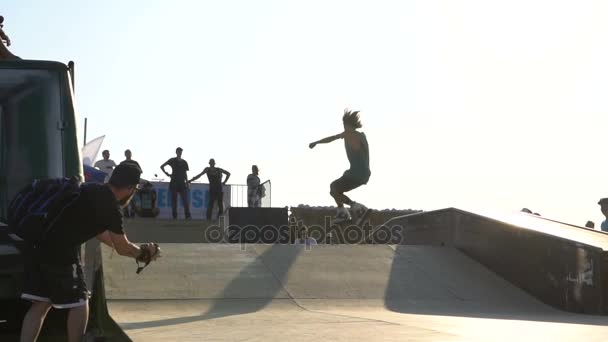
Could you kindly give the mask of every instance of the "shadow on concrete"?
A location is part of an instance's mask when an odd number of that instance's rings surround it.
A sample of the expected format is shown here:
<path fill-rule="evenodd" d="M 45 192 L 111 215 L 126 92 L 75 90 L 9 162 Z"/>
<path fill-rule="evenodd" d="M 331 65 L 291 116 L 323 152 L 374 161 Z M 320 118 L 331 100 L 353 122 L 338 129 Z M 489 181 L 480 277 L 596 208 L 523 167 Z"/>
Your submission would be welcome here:
<path fill-rule="evenodd" d="M 550 307 L 500 277 L 491 271 L 454 248 L 428 247 L 400 245 L 394 247 L 395 252 L 385 296 L 385 308 L 396 313 L 496 319 L 517 320 L 608 326 L 608 317 L 570 313 Z"/>
<path fill-rule="evenodd" d="M 295 248 L 289 245 L 274 244 L 263 253 L 257 256 L 256 260 L 243 269 L 227 286 L 223 291 L 223 295 L 213 301 L 212 307 L 205 313 L 203 313 L 199 316 L 192 316 L 141 322 L 126 323 L 121 325 L 123 329 L 128 330 L 140 329 L 166 326 L 196 322 L 231 316 L 246 314 L 256 312 L 266 307 L 281 291 L 285 291 L 282 285 L 285 281 L 289 271 L 300 253 L 305 248 Z M 276 283 L 272 290 L 271 294 L 263 298 L 230 298 L 230 294 L 236 293 L 238 289 L 244 288 L 249 285 L 250 274 L 255 271 L 259 270 L 259 266 L 253 266 L 259 262 L 263 264 L 267 270 L 274 276 Z M 274 273 L 267 265 L 272 260 Z"/>

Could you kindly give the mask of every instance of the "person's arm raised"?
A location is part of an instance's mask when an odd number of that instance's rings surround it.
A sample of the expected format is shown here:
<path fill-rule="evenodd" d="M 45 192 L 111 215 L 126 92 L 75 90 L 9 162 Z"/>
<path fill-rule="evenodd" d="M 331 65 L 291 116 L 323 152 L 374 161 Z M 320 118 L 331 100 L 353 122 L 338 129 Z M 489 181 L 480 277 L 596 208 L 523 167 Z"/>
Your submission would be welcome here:
<path fill-rule="evenodd" d="M 314 142 L 309 144 L 309 148 L 313 148 L 318 144 L 323 144 L 330 143 L 338 139 L 340 139 L 344 137 L 344 133 L 339 133 L 341 134 L 337 134 Z"/>

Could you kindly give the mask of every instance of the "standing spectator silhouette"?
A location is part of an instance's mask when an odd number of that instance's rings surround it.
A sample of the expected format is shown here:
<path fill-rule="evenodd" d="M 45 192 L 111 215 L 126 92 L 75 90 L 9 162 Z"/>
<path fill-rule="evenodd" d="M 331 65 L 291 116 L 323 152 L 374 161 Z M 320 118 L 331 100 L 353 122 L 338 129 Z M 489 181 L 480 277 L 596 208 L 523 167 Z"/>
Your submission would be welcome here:
<path fill-rule="evenodd" d="M 116 163 L 111 159 L 110 158 L 110 153 L 107 149 L 102 152 L 103 159 L 98 161 L 94 164 L 94 168 L 95 167 L 102 171 L 106 174 L 106 176 L 103 183 L 107 183 L 109 180 L 115 167 L 116 167 Z"/>
<path fill-rule="evenodd" d="M 207 174 L 209 182 L 209 190 L 210 198 L 206 214 L 207 220 L 211 220 L 212 210 L 213 210 L 214 202 L 218 201 L 218 214 L 217 218 L 219 218 L 223 212 L 223 186 L 228 180 L 230 176 L 229 172 L 221 168 L 215 166 L 215 161 L 212 157 L 209 162 L 210 166 L 205 168 L 202 172 L 190 180 L 189 183 L 196 180 L 205 174 Z M 225 179 L 222 183 L 222 175 L 226 175 Z"/>
<path fill-rule="evenodd" d="M 139 197 L 135 195 L 134 200 L 133 200 L 129 203 L 131 203 L 129 207 L 125 207 L 123 210 L 123 216 L 128 217 L 135 217 L 137 201 L 135 199 Z M 124 153 L 126 159 L 121 162 L 120 164 L 128 164 L 132 165 L 140 170 L 140 174 L 142 171 L 140 164 L 136 161 L 132 159 L 132 153 L 128 148 Z"/>
<path fill-rule="evenodd" d="M 248 203 L 248 207 L 261 207 L 262 187 L 264 187 L 260 184 L 259 171 L 257 165 L 252 165 L 252 173 L 248 175 L 247 180 L 248 195 L 247 199 Z"/>
<path fill-rule="evenodd" d="M 4 25 L 4 17 L 0 15 L 0 60 L 2 60 L 21 59 L 17 56 L 16 56 L 9 51 L 7 47 L 11 47 L 11 41 L 7 34 L 5 33 L 3 29 Z"/>
<path fill-rule="evenodd" d="M 191 216 L 187 193 L 188 188 L 187 179 L 187 171 L 189 171 L 188 163 L 181 157 L 183 150 L 180 146 L 176 150 L 176 157 L 171 158 L 161 165 L 161 169 L 167 176 L 171 178 L 169 186 L 169 190 L 171 194 L 172 206 L 172 215 L 174 219 L 177 219 L 177 195 L 180 195 L 184 208 L 185 218 L 190 220 Z M 167 165 L 171 167 L 172 173 L 170 174 L 166 172 L 165 168 Z"/>
<path fill-rule="evenodd" d="M 608 232 L 608 198 L 601 198 L 598 203 L 600 207 L 602 214 L 607 218 L 601 223 L 600 230 L 604 232 Z"/>
<path fill-rule="evenodd" d="M 124 153 L 125 157 L 125 160 L 122 161 L 121 164 L 126 163 L 132 164 L 134 165 L 141 170 L 142 170 L 140 164 L 136 161 L 132 159 L 132 154 L 131 150 L 127 149 Z"/>

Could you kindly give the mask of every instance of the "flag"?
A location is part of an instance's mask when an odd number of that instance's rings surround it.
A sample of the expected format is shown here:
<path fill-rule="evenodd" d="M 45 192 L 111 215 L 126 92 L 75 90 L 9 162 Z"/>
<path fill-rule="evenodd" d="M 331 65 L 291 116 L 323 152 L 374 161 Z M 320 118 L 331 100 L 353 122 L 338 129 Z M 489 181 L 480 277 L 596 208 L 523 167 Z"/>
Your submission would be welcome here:
<path fill-rule="evenodd" d="M 103 141 L 106 135 L 103 135 L 91 141 L 84 146 L 81 151 L 82 156 L 84 165 L 92 166 L 96 159 L 100 149 Z"/>
<path fill-rule="evenodd" d="M 106 175 L 104 172 L 93 167 L 87 164 L 83 165 L 85 180 L 86 183 L 104 183 L 104 182 Z"/>

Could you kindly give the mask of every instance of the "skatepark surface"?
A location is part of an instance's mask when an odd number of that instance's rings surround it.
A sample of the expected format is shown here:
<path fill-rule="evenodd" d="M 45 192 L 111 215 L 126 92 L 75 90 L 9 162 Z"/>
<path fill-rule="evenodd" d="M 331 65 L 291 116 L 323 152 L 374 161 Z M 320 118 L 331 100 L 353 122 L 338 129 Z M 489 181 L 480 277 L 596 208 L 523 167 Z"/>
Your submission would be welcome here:
<path fill-rule="evenodd" d="M 176 244 L 166 243 L 161 246 L 164 256 L 139 274 L 135 273 L 137 265 L 131 259 L 122 257 L 106 246 L 102 247 L 106 295 L 111 316 L 134 341 L 402 341 L 606 341 L 608 334 L 608 317 L 567 313 L 545 305 L 454 248 L 448 247 L 389 245 L 320 245 L 311 247 L 274 244 Z"/>

